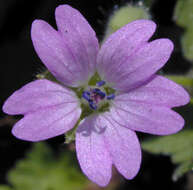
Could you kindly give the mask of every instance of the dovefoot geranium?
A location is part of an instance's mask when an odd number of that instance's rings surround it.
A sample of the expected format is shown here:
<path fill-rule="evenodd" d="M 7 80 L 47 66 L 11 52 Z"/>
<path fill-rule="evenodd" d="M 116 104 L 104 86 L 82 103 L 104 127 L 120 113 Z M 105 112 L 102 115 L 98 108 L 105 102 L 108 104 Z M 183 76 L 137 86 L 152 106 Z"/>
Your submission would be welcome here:
<path fill-rule="evenodd" d="M 167 62 L 173 49 L 173 43 L 168 39 L 160 39 L 148 42 L 154 32 L 156 27 L 155 23 L 149 20 L 138 20 L 128 24 L 110 36 L 99 50 L 99 45 L 95 33 L 83 16 L 76 10 L 67 5 L 63 5 L 56 8 L 55 16 L 58 30 L 53 29 L 49 24 L 41 20 L 35 20 L 32 25 L 31 35 L 34 47 L 41 60 L 58 81 L 57 83 L 46 79 L 36 80 L 26 85 L 14 93 L 8 98 L 3 107 L 4 112 L 11 115 L 20 114 L 25 115 L 13 128 L 12 133 L 18 138 L 30 141 L 39 141 L 63 134 L 70 130 L 76 125 L 78 125 L 76 132 L 76 149 L 78 160 L 82 170 L 87 176 L 91 180 L 101 186 L 105 186 L 110 182 L 112 163 L 116 168 L 126 179 L 131 179 L 136 176 L 140 167 L 141 159 L 141 148 L 137 137 L 135 131 L 139 131 L 152 134 L 165 135 L 175 133 L 184 127 L 184 119 L 170 108 L 187 104 L 189 101 L 189 95 L 181 86 L 155 73 Z"/>

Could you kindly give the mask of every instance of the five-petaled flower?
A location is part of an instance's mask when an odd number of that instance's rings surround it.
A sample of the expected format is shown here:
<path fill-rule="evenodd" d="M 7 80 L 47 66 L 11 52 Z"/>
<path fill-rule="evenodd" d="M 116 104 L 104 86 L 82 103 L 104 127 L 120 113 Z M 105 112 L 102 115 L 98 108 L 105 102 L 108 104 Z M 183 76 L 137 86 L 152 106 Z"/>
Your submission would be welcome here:
<path fill-rule="evenodd" d="M 4 112 L 11 115 L 20 114 L 25 115 L 13 128 L 12 133 L 18 138 L 30 141 L 39 141 L 63 134 L 73 128 L 78 122 L 83 112 L 88 111 L 88 113 L 79 124 L 76 131 L 76 146 L 77 156 L 82 170 L 87 176 L 91 180 L 101 186 L 105 186 L 110 182 L 112 163 L 116 168 L 126 179 L 131 179 L 137 174 L 140 167 L 141 159 L 141 150 L 139 142 L 135 132 L 136 131 L 159 135 L 166 135 L 175 133 L 184 127 L 184 119 L 170 108 L 187 104 L 189 101 L 189 96 L 185 90 L 180 86 L 156 73 L 168 60 L 173 49 L 173 43 L 168 39 L 160 39 L 149 42 L 148 41 L 153 34 L 156 27 L 155 23 L 149 20 L 138 20 L 128 24 L 110 36 L 99 50 L 99 45 L 95 33 L 83 16 L 76 10 L 67 5 L 63 5 L 56 8 L 55 16 L 58 30 L 53 29 L 50 25 L 41 20 L 35 20 L 32 25 L 31 35 L 34 47 L 41 60 L 58 81 L 57 83 L 44 79 L 34 81 L 26 85 L 11 95 L 5 103 L 3 107 Z M 93 83 L 92 78 L 97 72 L 100 79 Z"/>

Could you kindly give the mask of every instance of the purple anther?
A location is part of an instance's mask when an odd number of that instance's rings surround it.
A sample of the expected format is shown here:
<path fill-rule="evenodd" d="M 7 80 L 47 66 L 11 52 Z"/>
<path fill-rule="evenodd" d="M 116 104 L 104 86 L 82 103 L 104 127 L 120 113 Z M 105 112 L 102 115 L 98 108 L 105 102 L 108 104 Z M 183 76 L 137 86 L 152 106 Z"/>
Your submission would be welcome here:
<path fill-rule="evenodd" d="M 102 99 L 105 98 L 106 94 L 103 92 L 101 91 L 98 93 Z"/>
<path fill-rule="evenodd" d="M 92 101 L 90 101 L 89 104 L 90 108 L 91 108 L 95 110 L 97 109 L 97 105 Z"/>
<path fill-rule="evenodd" d="M 99 89 L 98 88 L 94 88 L 96 89 L 93 89 L 93 93 L 95 93 L 101 97 L 102 99 L 107 95 Z"/>
<path fill-rule="evenodd" d="M 110 100 L 115 98 L 115 94 L 111 94 L 107 96 L 107 99 Z"/>
<path fill-rule="evenodd" d="M 85 100 L 90 101 L 90 94 L 91 96 L 90 92 L 86 91 L 83 91 L 82 96 Z"/>
<path fill-rule="evenodd" d="M 95 88 L 91 90 L 93 91 L 91 92 L 95 93 L 99 93 L 101 90 L 99 88 Z"/>
<path fill-rule="evenodd" d="M 105 83 L 105 81 L 100 81 L 95 84 L 99 87 L 104 85 Z"/>

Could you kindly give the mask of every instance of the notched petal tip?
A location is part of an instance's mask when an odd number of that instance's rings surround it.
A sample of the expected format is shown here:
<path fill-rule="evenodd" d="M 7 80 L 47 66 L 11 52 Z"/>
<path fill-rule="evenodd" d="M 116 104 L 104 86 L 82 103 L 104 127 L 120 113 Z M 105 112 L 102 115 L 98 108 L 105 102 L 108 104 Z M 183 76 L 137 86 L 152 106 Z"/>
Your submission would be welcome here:
<path fill-rule="evenodd" d="M 182 116 L 172 110 L 175 115 L 174 116 L 176 120 L 177 121 L 175 125 L 169 125 L 171 126 L 167 128 L 169 129 L 162 130 L 161 127 L 158 131 L 157 129 L 157 133 L 153 134 L 156 135 L 163 136 L 172 135 L 177 133 L 183 129 L 185 125 L 185 121 Z M 154 133 L 149 133 L 152 134 Z"/>
<path fill-rule="evenodd" d="M 124 29 L 124 27 L 126 31 L 128 27 L 129 30 L 131 30 L 130 26 L 131 28 L 132 26 L 132 30 L 137 29 L 143 29 L 141 33 L 142 37 L 144 35 L 146 36 L 148 33 L 148 38 L 150 38 L 154 33 L 157 27 L 156 23 L 151 20 L 141 19 L 140 20 L 136 20 L 127 24 L 128 25 L 123 26 L 120 30 Z M 119 31 L 118 29 L 117 33 Z"/>
<path fill-rule="evenodd" d="M 165 51 L 171 52 L 171 54 L 174 49 L 174 45 L 172 41 L 170 39 L 166 38 L 157 39 L 160 41 L 160 44 L 161 42 L 164 47 L 165 45 Z"/>
<path fill-rule="evenodd" d="M 42 140 L 32 138 L 28 136 L 26 136 L 26 135 L 21 133 L 20 130 L 18 132 L 17 128 L 18 130 L 17 126 L 14 126 L 11 131 L 12 135 L 18 139 L 25 141 L 34 142 L 39 142 Z"/>
<path fill-rule="evenodd" d="M 178 113 L 179 119 L 179 126 L 176 126 L 176 129 L 165 135 L 170 135 L 175 134 L 182 130 L 185 126 L 185 122 L 184 118 L 180 115 Z"/>
<path fill-rule="evenodd" d="M 60 5 L 56 7 L 55 12 L 55 16 L 58 14 L 65 12 L 63 11 L 68 11 L 77 10 L 75 9 L 69 5 L 67 4 L 63 4 L 65 5 Z"/>
<path fill-rule="evenodd" d="M 157 26 L 155 22 L 151 20 L 143 19 L 138 19 L 140 20 L 136 20 L 134 21 L 129 23 L 128 25 L 132 25 L 131 24 L 135 26 L 135 25 L 140 26 L 141 24 L 142 27 L 149 28 L 151 30 L 153 31 L 151 32 L 155 32 Z"/>
<path fill-rule="evenodd" d="M 48 25 L 48 23 L 43 20 L 39 19 L 37 19 L 33 21 L 31 27 L 31 36 L 33 37 L 34 32 L 38 32 L 39 31 L 40 32 L 42 27 L 45 25 Z M 32 39 L 33 41 L 33 38 Z"/>
<path fill-rule="evenodd" d="M 148 34 L 148 38 L 152 36 L 153 35 L 155 31 L 157 26 L 156 23 L 151 20 L 143 19 L 138 19 L 140 20 L 136 20 L 129 23 L 118 30 L 112 34 L 111 34 L 107 40 L 107 41 L 111 40 L 111 38 L 115 36 L 121 32 L 121 33 L 124 32 L 123 35 L 126 32 L 130 33 L 130 31 L 134 31 L 140 29 L 144 29 L 144 33 L 147 33 Z"/>
<path fill-rule="evenodd" d="M 16 103 L 15 98 L 16 94 L 18 94 L 20 90 L 16 90 L 12 95 L 7 98 L 2 107 L 2 111 L 5 113 L 9 115 L 23 115 L 19 112 L 17 112 L 17 107 L 15 107 L 15 101 Z"/>
<path fill-rule="evenodd" d="M 11 108 L 9 104 L 9 97 L 4 103 L 2 107 L 2 111 L 7 114 L 12 115 L 16 115 L 11 112 Z"/>
<path fill-rule="evenodd" d="M 191 98 L 189 94 L 186 90 L 182 88 L 183 90 L 183 94 L 184 98 L 182 99 L 181 106 L 185 105 L 189 103 L 190 103 Z"/>
<path fill-rule="evenodd" d="M 176 102 L 176 105 L 171 107 L 178 107 L 183 106 L 189 103 L 190 103 L 191 98 L 187 90 L 182 86 L 177 83 L 176 84 L 173 80 L 164 78 L 164 81 L 165 79 L 167 83 L 166 85 L 170 84 L 170 89 L 172 89 L 173 91 L 174 94 L 175 92 L 175 96 L 179 96 L 179 98 Z M 159 78 L 161 78 L 160 76 Z M 173 86 L 173 89 L 172 88 Z"/>

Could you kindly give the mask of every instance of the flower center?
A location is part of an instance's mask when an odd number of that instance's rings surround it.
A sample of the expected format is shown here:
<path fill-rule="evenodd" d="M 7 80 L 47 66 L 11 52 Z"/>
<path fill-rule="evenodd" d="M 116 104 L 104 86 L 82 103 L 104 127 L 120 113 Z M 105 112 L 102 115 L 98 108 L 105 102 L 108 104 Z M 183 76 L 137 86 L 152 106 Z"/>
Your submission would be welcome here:
<path fill-rule="evenodd" d="M 96 86 L 90 87 L 89 88 L 89 89 L 83 91 L 82 94 L 82 98 L 87 101 L 88 104 L 91 109 L 96 110 L 100 108 L 106 103 L 108 104 L 107 100 L 111 100 L 115 98 L 115 94 L 114 93 L 108 94 L 103 86 L 105 86 L 105 81 L 102 81 L 102 80 L 98 82 L 97 81 Z"/>
<path fill-rule="evenodd" d="M 80 118 L 81 119 L 82 119 L 94 113 L 102 113 L 108 111 L 111 105 L 111 101 L 115 98 L 115 90 L 106 84 L 106 82 L 102 80 L 101 79 L 97 72 L 90 78 L 90 79 L 86 85 L 78 87 L 79 88 L 71 88 L 76 94 L 79 99 L 80 103 L 80 108 L 81 106 L 82 112 Z"/>

